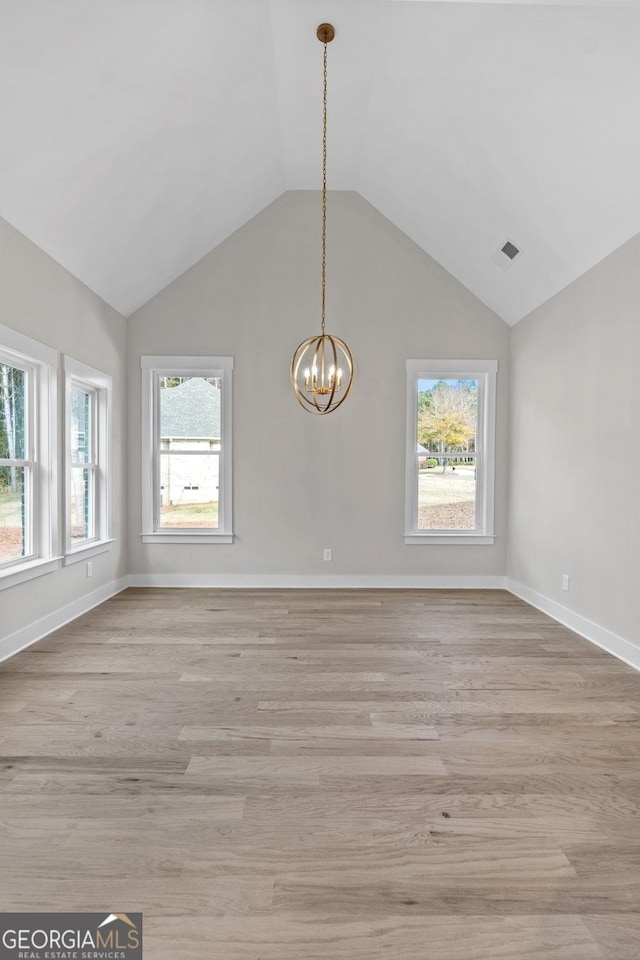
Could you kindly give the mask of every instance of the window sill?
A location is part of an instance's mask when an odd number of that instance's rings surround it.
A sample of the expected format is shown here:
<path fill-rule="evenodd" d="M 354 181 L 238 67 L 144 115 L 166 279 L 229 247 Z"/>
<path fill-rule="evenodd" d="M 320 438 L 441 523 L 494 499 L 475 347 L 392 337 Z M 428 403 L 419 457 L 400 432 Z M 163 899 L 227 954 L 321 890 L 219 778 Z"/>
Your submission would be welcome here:
<path fill-rule="evenodd" d="M 200 544 L 232 544 L 234 540 L 233 534 L 217 533 L 209 531 L 201 533 L 180 531 L 179 532 L 161 531 L 163 532 L 145 533 L 140 534 L 143 543 L 169 544 L 167 543 Z"/>
<path fill-rule="evenodd" d="M 65 554 L 64 561 L 65 566 L 71 565 L 109 551 L 113 542 L 116 542 L 114 537 L 109 539 L 100 541 L 93 541 L 84 545 L 76 547 Z"/>
<path fill-rule="evenodd" d="M 478 533 L 474 533 L 464 532 L 459 534 L 450 532 L 444 533 L 416 533 L 409 535 L 405 535 L 404 542 L 407 545 L 491 545 L 495 543 L 495 536 Z"/>
<path fill-rule="evenodd" d="M 58 556 L 44 559 L 40 558 L 33 560 L 26 561 L 22 564 L 10 567 L 0 572 L 0 590 L 4 589 L 52 572 L 58 568 L 58 564 L 62 557 Z"/>

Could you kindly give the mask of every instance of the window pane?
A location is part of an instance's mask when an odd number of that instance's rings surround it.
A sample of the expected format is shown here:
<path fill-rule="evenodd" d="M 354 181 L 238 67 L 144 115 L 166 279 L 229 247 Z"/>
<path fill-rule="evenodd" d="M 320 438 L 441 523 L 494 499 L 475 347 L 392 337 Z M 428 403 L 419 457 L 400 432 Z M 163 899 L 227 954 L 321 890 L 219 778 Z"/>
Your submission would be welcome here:
<path fill-rule="evenodd" d="M 475 459 L 478 416 L 478 380 L 419 379 L 417 401 L 418 523 L 418 529 L 474 529 L 476 525 L 476 478 Z"/>
<path fill-rule="evenodd" d="M 27 523 L 26 518 L 25 467 L 0 467 L 0 562 L 18 559 L 27 555 L 31 552 L 28 543 Z"/>
<path fill-rule="evenodd" d="M 220 450 L 221 432 L 221 382 L 219 378 L 196 377 L 184 378 L 162 378 L 160 382 L 160 431 L 161 449 L 201 451 Z"/>
<path fill-rule="evenodd" d="M 70 399 L 71 405 L 71 436 L 70 440 L 71 450 L 71 458 L 73 463 L 88 463 L 92 461 L 91 448 L 91 394 L 81 388 L 72 386 Z"/>
<path fill-rule="evenodd" d="M 476 525 L 476 475 L 475 460 L 468 458 L 458 459 L 440 458 L 437 466 L 425 466 L 418 470 L 418 529 L 474 529 Z"/>
<path fill-rule="evenodd" d="M 83 467 L 73 467 L 71 473 L 70 517 L 71 529 L 70 535 L 72 544 L 85 540 L 92 539 L 94 535 L 93 528 L 93 471 Z"/>
<path fill-rule="evenodd" d="M 199 455 L 160 454 L 160 527 L 201 528 L 218 528 L 219 478 L 219 455 Z"/>
<path fill-rule="evenodd" d="M 27 459 L 25 455 L 25 407 L 26 375 L 25 371 L 5 363 L 0 363 L 0 459 Z"/>

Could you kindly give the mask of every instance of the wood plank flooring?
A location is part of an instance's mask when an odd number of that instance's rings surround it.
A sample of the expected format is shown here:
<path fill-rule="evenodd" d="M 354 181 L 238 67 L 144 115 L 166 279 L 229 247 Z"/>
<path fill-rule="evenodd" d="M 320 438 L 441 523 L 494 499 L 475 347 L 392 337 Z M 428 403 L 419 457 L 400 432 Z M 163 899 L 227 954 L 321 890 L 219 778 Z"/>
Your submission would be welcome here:
<path fill-rule="evenodd" d="M 0 666 L 0 910 L 144 912 L 146 960 L 573 960 L 640 960 L 640 675 L 504 591 L 254 591 L 130 589 Z"/>

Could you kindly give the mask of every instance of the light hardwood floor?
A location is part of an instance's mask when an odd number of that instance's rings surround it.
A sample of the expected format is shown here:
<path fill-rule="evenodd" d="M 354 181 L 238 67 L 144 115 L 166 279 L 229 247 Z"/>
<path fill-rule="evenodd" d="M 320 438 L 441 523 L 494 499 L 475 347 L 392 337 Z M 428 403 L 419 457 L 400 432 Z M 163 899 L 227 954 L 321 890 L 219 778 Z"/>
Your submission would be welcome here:
<path fill-rule="evenodd" d="M 640 960 L 640 675 L 513 597 L 502 591 L 239 591 L 130 589 L 0 667 L 0 910 L 144 912 L 145 960 Z"/>

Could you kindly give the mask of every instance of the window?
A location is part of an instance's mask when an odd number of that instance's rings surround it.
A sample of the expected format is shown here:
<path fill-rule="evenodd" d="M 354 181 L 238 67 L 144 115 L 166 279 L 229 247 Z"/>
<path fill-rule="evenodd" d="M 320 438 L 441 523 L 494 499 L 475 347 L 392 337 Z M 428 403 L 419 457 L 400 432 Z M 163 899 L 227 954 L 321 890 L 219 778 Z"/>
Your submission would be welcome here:
<path fill-rule="evenodd" d="M 57 354 L 54 350 L 8 328 L 0 326 L 0 586 L 5 587 L 55 569 L 57 565 L 57 525 L 55 477 L 52 460 L 56 449 L 56 377 Z"/>
<path fill-rule="evenodd" d="M 492 360 L 407 360 L 407 438 L 405 543 L 489 544 L 494 542 L 494 486 L 495 390 L 497 362 Z"/>
<path fill-rule="evenodd" d="M 231 431 L 232 357 L 142 357 L 143 391 L 142 399 L 143 419 L 143 542 L 232 543 Z"/>
<path fill-rule="evenodd" d="M 109 535 L 109 471 L 108 466 L 111 398 L 112 382 L 109 376 L 70 357 L 64 357 L 66 393 L 65 433 L 66 468 L 65 564 L 73 563 L 109 549 L 111 541 Z"/>

